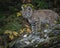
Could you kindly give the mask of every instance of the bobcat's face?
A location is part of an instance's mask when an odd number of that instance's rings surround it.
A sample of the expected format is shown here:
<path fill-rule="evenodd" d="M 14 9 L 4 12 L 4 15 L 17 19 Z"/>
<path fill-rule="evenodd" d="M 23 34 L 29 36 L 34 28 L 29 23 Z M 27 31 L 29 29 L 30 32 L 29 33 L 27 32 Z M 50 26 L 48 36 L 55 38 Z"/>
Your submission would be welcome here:
<path fill-rule="evenodd" d="M 28 18 L 32 16 L 32 8 L 30 6 L 24 7 L 22 5 L 22 15 L 24 18 Z"/>

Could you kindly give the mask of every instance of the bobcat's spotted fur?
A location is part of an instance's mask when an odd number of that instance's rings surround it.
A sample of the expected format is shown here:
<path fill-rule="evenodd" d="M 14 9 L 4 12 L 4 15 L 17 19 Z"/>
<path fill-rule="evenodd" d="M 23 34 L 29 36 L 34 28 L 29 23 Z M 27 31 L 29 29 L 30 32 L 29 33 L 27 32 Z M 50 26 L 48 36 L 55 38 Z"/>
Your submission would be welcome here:
<path fill-rule="evenodd" d="M 35 25 L 34 29 L 36 26 L 38 31 L 40 27 L 41 29 L 41 25 L 42 23 L 45 24 L 46 23 L 50 25 L 48 26 L 54 26 L 55 25 L 54 21 L 58 20 L 58 17 L 59 15 L 53 11 L 48 9 L 38 10 L 34 10 L 29 6 L 25 7 L 25 9 L 22 5 L 22 16 L 27 19 L 28 19 L 29 23 L 31 24 L 35 24 Z M 36 30 L 36 29 L 35 28 L 35 30 Z"/>

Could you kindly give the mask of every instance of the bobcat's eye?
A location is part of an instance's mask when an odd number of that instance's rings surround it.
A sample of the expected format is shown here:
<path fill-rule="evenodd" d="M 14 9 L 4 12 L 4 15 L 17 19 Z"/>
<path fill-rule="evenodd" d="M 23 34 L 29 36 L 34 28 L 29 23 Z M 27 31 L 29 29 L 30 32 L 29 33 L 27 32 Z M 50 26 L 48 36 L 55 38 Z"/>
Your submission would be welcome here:
<path fill-rule="evenodd" d="M 28 9 L 29 10 L 31 10 L 30 6 Z"/>

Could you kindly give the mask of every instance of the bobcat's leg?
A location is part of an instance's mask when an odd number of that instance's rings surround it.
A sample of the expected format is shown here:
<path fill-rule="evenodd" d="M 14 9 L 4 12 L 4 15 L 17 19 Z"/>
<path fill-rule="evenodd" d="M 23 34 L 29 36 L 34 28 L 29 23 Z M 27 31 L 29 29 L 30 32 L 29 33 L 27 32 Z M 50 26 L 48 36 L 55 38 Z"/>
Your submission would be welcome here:
<path fill-rule="evenodd" d="M 37 23 L 34 19 L 33 21 L 32 18 L 29 18 L 28 20 L 31 25 L 31 28 L 32 32 L 37 32 Z"/>
<path fill-rule="evenodd" d="M 37 27 L 35 23 L 32 23 L 31 26 L 32 32 L 37 32 Z"/>

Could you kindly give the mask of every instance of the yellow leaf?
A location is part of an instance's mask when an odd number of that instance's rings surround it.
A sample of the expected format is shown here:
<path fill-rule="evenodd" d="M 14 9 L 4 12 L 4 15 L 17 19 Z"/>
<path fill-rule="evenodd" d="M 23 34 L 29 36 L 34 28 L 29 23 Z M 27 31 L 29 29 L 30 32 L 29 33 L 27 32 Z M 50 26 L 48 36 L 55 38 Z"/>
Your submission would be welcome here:
<path fill-rule="evenodd" d="M 25 28 L 21 29 L 24 31 L 27 29 Z"/>
<path fill-rule="evenodd" d="M 14 38 L 14 36 L 13 35 L 9 35 L 9 37 L 12 41 Z"/>
<path fill-rule="evenodd" d="M 30 26 L 26 25 L 24 26 L 28 27 Z"/>
<path fill-rule="evenodd" d="M 20 31 L 23 32 L 24 32 L 22 28 Z"/>
<path fill-rule="evenodd" d="M 12 32 L 12 31 L 7 30 L 3 33 L 6 34 L 10 34 L 11 36 Z"/>
<path fill-rule="evenodd" d="M 18 33 L 14 31 L 15 32 L 12 32 L 14 36 L 18 36 Z"/>
<path fill-rule="evenodd" d="M 27 30 L 27 32 L 31 33 L 31 31 L 28 27 Z"/>
<path fill-rule="evenodd" d="M 25 31 L 23 29 L 20 29 L 20 34 L 21 34 Z"/>
<path fill-rule="evenodd" d="M 17 17 L 21 16 L 21 12 L 18 12 L 17 15 Z"/>
<path fill-rule="evenodd" d="M 4 34 L 8 34 L 8 30 L 7 29 L 4 33 Z"/>

